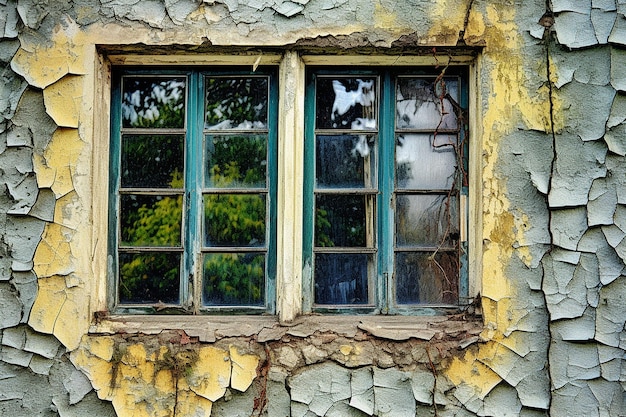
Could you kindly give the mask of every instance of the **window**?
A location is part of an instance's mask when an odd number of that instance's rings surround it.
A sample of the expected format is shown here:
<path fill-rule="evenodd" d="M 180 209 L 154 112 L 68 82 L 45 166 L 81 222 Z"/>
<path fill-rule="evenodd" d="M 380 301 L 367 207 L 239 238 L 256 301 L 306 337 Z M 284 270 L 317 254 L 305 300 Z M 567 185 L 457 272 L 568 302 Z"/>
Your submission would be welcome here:
<path fill-rule="evenodd" d="M 339 311 L 392 314 L 416 312 L 428 308 L 456 307 L 467 295 L 467 266 L 466 209 L 468 189 L 467 162 L 468 147 L 466 130 L 468 98 L 466 76 L 463 70 L 448 68 L 446 72 L 397 68 L 392 71 L 368 68 L 341 71 L 334 68 L 311 68 L 307 74 L 305 137 L 305 185 L 303 258 L 312 270 L 310 282 L 304 282 L 305 290 L 304 311 Z"/>
<path fill-rule="evenodd" d="M 276 186 L 276 119 L 277 92 L 275 71 L 259 69 L 235 71 L 229 66 L 228 71 L 163 69 L 159 71 L 127 68 L 113 69 L 112 96 L 109 222 L 110 310 L 119 313 L 183 312 L 190 314 L 220 312 L 274 313 Z"/>

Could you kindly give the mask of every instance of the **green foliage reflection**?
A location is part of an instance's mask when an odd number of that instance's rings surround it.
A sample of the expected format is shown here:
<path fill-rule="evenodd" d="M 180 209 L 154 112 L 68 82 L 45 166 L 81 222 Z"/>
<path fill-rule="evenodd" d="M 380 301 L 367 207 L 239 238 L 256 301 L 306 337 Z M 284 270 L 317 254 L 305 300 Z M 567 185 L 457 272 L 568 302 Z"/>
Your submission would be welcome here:
<path fill-rule="evenodd" d="M 120 253 L 120 292 L 119 296 L 122 303 L 178 303 L 179 293 L 178 287 L 180 263 L 180 253 L 168 253 L 154 252 L 140 254 Z"/>
<path fill-rule="evenodd" d="M 245 135 L 225 136 L 208 136 L 206 141 L 208 146 L 207 155 L 207 185 L 218 188 L 239 186 L 264 187 L 266 182 L 267 150 L 267 135 Z"/>
<path fill-rule="evenodd" d="M 184 78 L 142 77 L 126 77 L 123 84 L 122 109 L 122 121 L 124 127 L 141 128 L 183 128 L 185 112 L 184 106 L 186 82 Z"/>
<path fill-rule="evenodd" d="M 262 305 L 264 292 L 265 256 L 261 254 L 229 253 L 221 253 L 217 254 L 206 254 L 204 262 L 204 280 L 203 293 L 205 305 Z"/>

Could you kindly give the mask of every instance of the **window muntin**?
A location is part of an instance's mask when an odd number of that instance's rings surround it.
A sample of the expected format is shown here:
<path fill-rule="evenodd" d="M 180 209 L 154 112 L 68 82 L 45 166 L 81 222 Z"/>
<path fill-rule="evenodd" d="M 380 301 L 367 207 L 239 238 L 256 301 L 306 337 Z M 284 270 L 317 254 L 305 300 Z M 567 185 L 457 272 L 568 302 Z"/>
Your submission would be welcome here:
<path fill-rule="evenodd" d="M 272 194 L 275 184 L 276 111 L 277 95 L 275 74 L 266 71 L 220 73 L 201 70 L 185 71 L 138 71 L 121 69 L 114 72 L 112 91 L 111 190 L 110 217 L 110 254 L 115 292 L 111 298 L 113 312 L 132 312 L 179 311 L 194 313 L 218 311 L 274 312 L 274 279 L 275 199 Z"/>
<path fill-rule="evenodd" d="M 467 243 L 461 240 L 461 195 L 467 195 L 464 173 L 467 167 L 464 122 L 461 108 L 467 108 L 466 86 L 460 73 L 450 72 L 446 76 L 426 71 L 384 71 L 376 70 L 338 71 L 321 69 L 309 71 L 306 103 L 308 112 L 306 132 L 305 158 L 309 166 L 306 179 L 305 222 L 308 215 L 314 225 L 305 229 L 304 262 L 313 264 L 312 273 L 310 299 L 305 301 L 305 311 L 399 312 L 419 310 L 426 307 L 454 307 L 465 294 Z"/>

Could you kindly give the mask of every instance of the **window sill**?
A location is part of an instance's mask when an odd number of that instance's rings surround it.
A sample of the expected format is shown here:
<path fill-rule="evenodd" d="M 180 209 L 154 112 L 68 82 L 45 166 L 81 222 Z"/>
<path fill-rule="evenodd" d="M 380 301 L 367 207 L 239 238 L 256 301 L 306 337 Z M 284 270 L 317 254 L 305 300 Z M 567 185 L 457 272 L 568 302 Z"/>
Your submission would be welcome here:
<path fill-rule="evenodd" d="M 483 328 L 482 317 L 460 314 L 435 316 L 357 316 L 351 315 L 331 316 L 309 315 L 299 317 L 290 323 L 280 323 L 276 316 L 134 316 L 124 315 L 102 317 L 90 327 L 89 334 L 107 334 L 126 333 L 156 334 L 166 331 L 184 331 L 188 336 L 202 342 L 214 342 L 222 338 L 235 337 L 253 337 L 261 343 L 279 340 L 286 336 L 305 338 L 317 333 L 334 333 L 345 337 L 363 339 L 369 336 L 396 341 L 415 339 L 427 341 L 434 340 L 457 340 L 462 348 L 479 340 L 479 335 Z"/>

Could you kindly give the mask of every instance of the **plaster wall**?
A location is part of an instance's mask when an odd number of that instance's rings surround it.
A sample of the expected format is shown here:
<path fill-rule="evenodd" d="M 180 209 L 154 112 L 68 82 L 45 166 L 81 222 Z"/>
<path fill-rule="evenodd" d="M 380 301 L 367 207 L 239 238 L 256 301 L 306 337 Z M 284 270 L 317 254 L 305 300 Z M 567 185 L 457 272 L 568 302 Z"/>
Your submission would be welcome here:
<path fill-rule="evenodd" d="M 487 1 L 475 0 L 402 1 L 310 0 L 283 1 L 157 0 L 14 1 L 0 1 L 0 60 L 3 64 L 0 88 L 0 313 L 0 415 L 15 416 L 208 416 L 423 416 L 626 416 L 626 276 L 626 70 L 626 5 L 620 0 Z M 377 55 L 392 52 L 422 53 L 422 63 L 446 64 L 446 48 L 476 47 L 481 51 L 472 62 L 471 138 L 472 142 L 472 283 L 479 307 L 460 315 L 413 318 L 332 317 L 322 319 L 297 315 L 302 271 L 298 270 L 299 246 L 279 246 L 294 261 L 280 264 L 279 318 L 216 318 L 200 322 L 170 318 L 143 321 L 99 319 L 92 314 L 106 305 L 106 217 L 108 116 L 107 59 L 121 52 L 123 61 L 149 51 L 153 61 L 178 59 L 193 63 L 207 62 L 235 47 L 241 63 L 281 63 L 281 116 L 293 127 L 282 132 L 281 152 L 291 157 L 283 164 L 281 242 L 297 241 L 302 149 L 295 144 L 300 136 L 302 80 L 288 75 L 303 68 L 300 51 Z"/>

